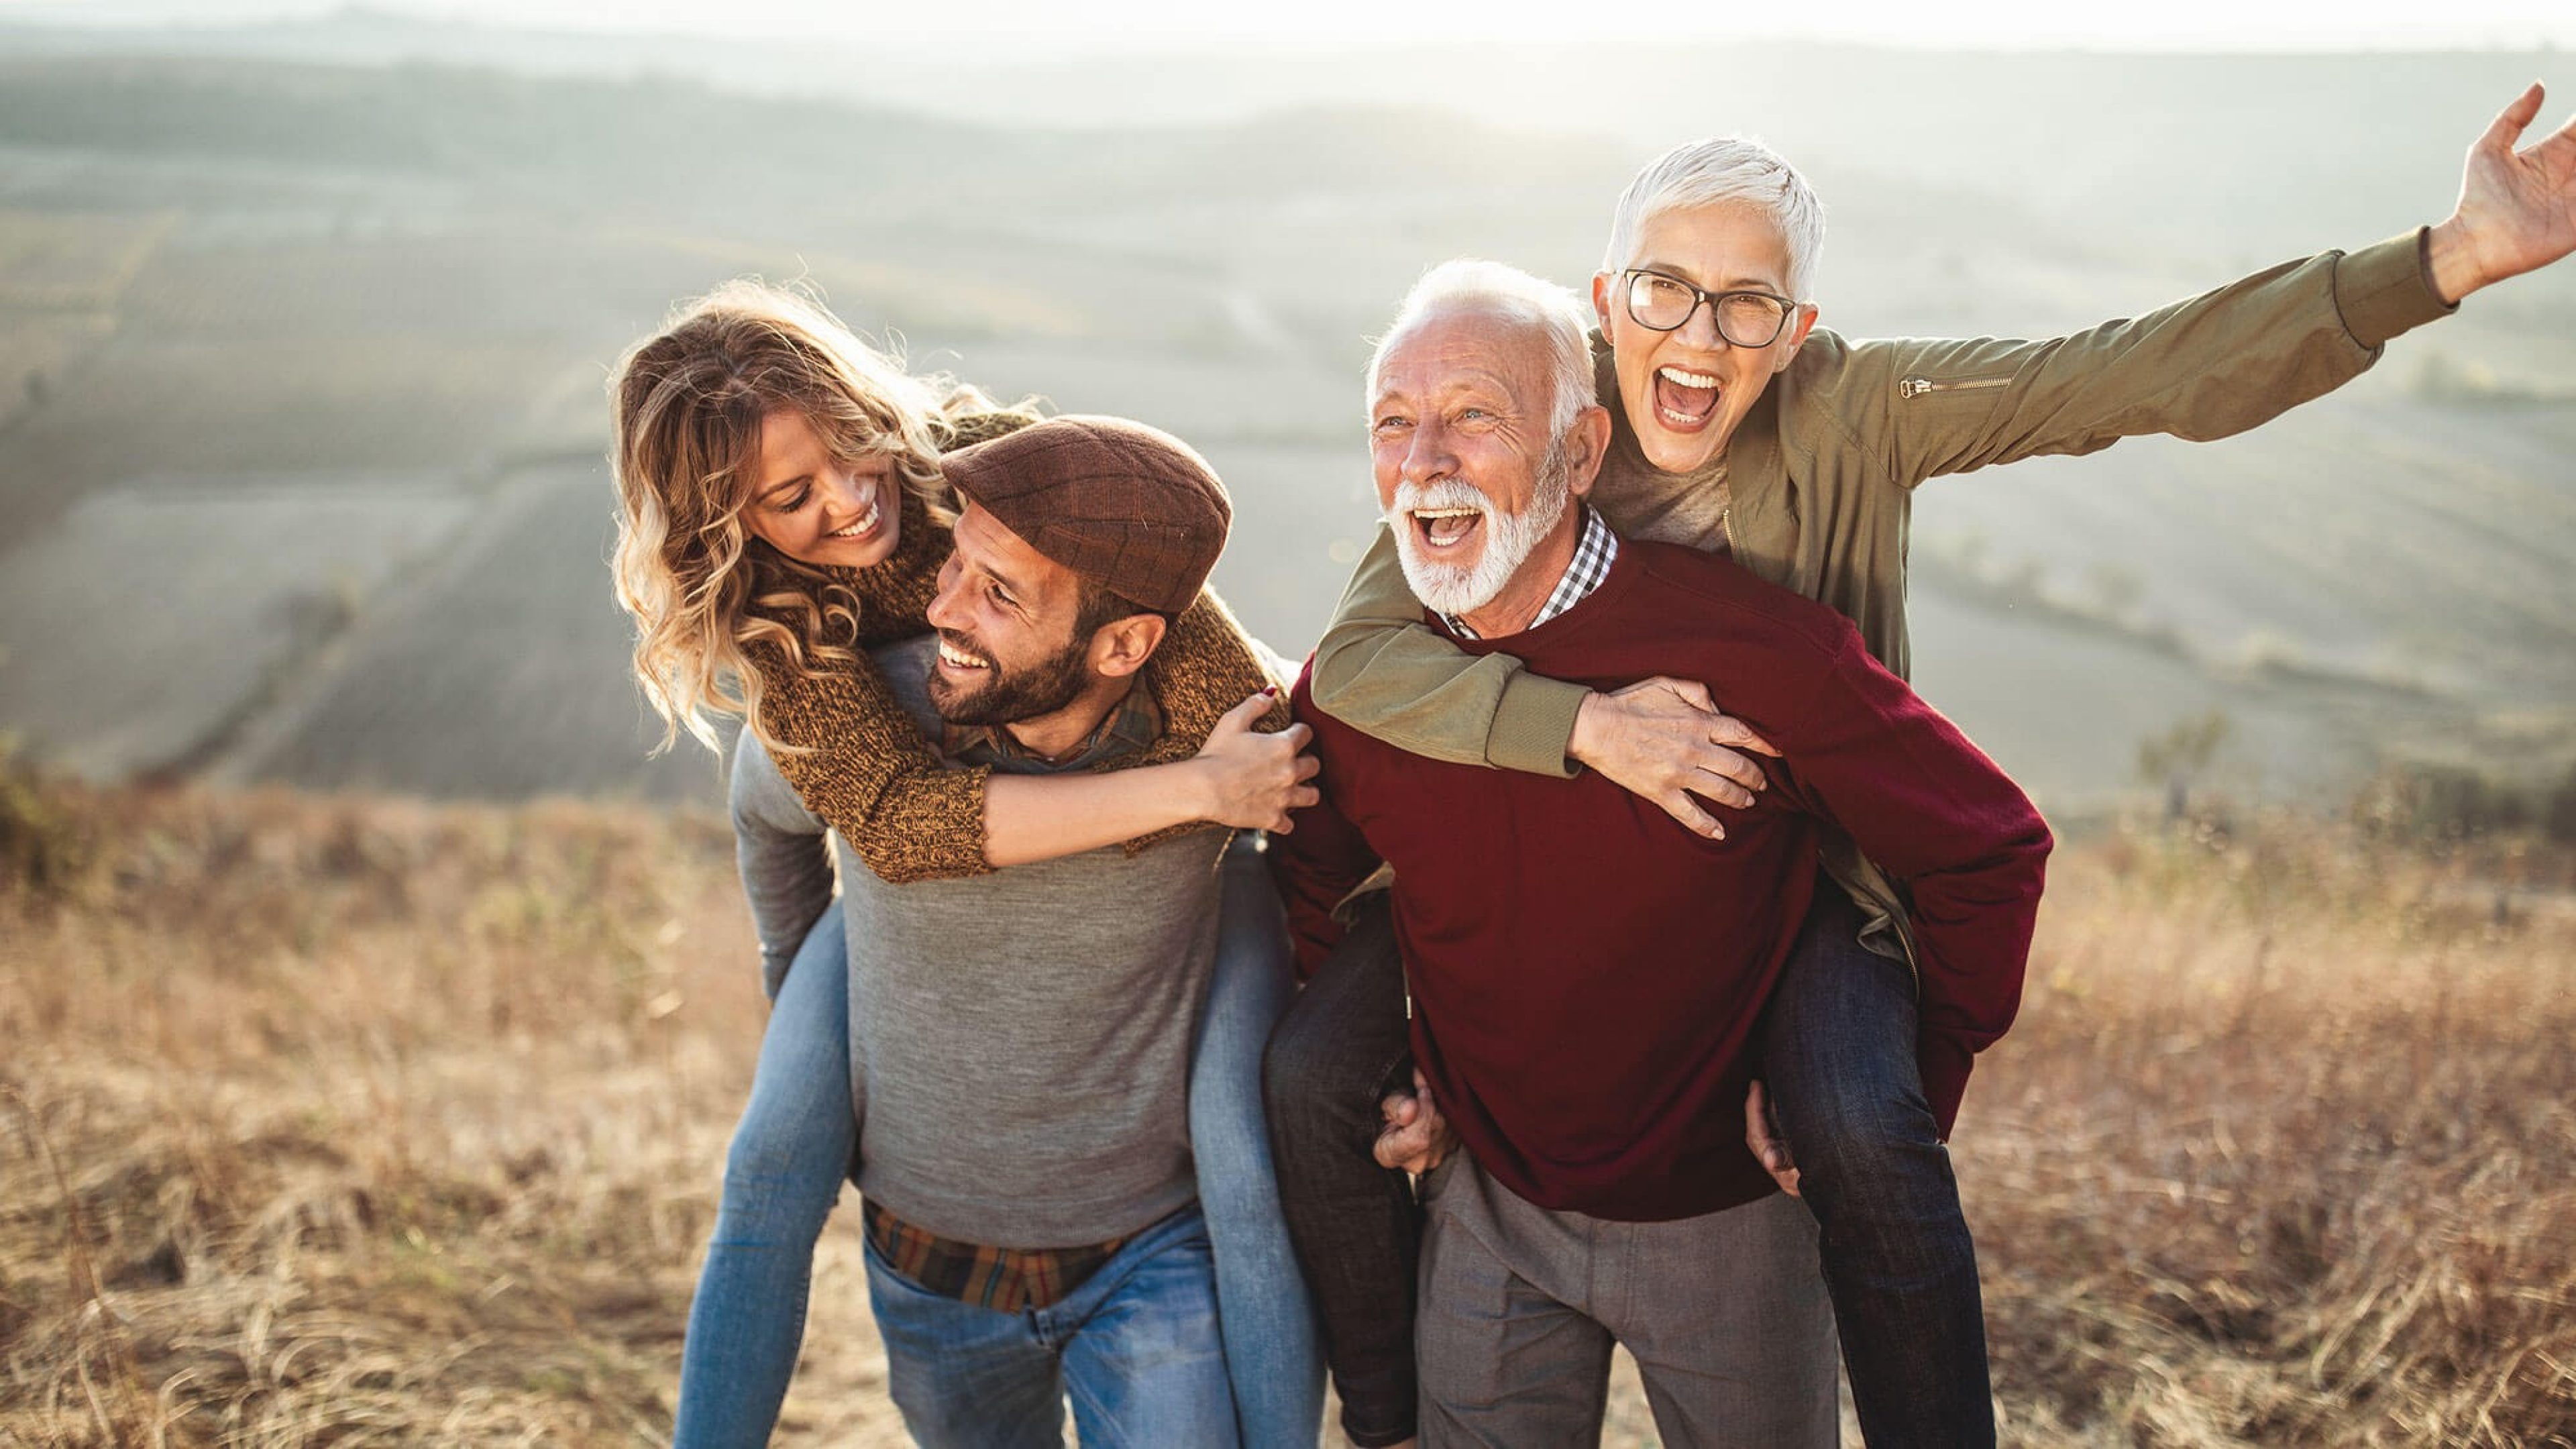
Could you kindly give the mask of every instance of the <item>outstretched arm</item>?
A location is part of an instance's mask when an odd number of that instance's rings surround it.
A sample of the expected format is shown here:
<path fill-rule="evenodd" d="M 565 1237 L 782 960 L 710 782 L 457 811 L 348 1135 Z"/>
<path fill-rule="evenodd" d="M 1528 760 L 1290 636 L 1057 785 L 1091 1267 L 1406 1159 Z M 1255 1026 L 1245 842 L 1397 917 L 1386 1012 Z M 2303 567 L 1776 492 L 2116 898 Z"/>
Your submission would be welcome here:
<path fill-rule="evenodd" d="M 1765 776 L 1750 754 L 1777 754 L 1754 731 L 1717 710 L 1704 683 L 1657 677 L 1609 695 L 1532 673 L 1509 655 L 1469 656 L 1423 621 L 1422 608 L 1403 576 L 1393 535 L 1382 525 L 1355 573 L 1314 657 L 1312 687 L 1318 708 L 1362 732 L 1427 758 L 1565 777 L 1588 765 L 1704 836 L 1723 838 L 1723 827 L 1693 796 L 1736 808 L 1750 805 Z"/>

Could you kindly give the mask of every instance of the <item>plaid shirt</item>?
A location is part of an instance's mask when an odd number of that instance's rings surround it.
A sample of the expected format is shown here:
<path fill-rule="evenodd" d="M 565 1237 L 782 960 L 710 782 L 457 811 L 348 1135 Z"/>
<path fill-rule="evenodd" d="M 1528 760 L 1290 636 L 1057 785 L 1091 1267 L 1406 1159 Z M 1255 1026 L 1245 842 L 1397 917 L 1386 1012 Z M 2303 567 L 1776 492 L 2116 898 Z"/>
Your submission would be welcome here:
<path fill-rule="evenodd" d="M 947 1239 L 908 1223 L 870 1200 L 862 1203 L 866 1235 L 886 1263 L 901 1277 L 927 1291 L 1007 1313 L 1052 1305 L 1077 1289 L 1104 1265 L 1128 1239 L 1069 1248 L 1013 1249 Z M 1052 761 L 1029 750 L 1004 726 L 948 726 L 943 747 L 949 758 L 1014 774 L 1054 773 L 1108 765 L 1143 752 L 1164 734 L 1165 719 L 1150 687 L 1133 687 L 1074 752 Z"/>
<path fill-rule="evenodd" d="M 1058 1249 L 1009 1249 L 946 1239 L 904 1222 L 871 1200 L 862 1202 L 867 1238 L 895 1274 L 929 1292 L 1003 1312 L 1046 1307 L 1073 1293 L 1105 1264 L 1128 1239 L 1122 1238 L 1100 1244 Z"/>
<path fill-rule="evenodd" d="M 1574 556 L 1553 592 L 1526 628 L 1534 628 L 1560 615 L 1596 590 L 1607 578 L 1620 546 L 1617 537 L 1589 505 L 1576 505 L 1583 508 L 1584 520 Z M 1453 634 L 1466 640 L 1480 637 L 1462 619 L 1442 613 L 1441 618 Z"/>

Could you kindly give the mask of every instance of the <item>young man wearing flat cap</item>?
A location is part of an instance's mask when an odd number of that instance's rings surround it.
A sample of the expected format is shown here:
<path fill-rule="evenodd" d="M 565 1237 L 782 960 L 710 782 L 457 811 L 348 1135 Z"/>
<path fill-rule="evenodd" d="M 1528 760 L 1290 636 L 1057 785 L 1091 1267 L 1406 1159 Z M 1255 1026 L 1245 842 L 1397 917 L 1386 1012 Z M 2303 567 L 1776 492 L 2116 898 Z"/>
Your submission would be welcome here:
<path fill-rule="evenodd" d="M 857 1183 L 864 1197 L 870 1298 L 889 1359 L 889 1390 L 916 1441 L 931 1447 L 1056 1443 L 1068 1395 L 1083 1441 L 1228 1447 L 1238 1443 L 1209 1246 L 1181 1101 L 1217 938 L 1224 829 L 1210 825 L 1136 852 L 1112 848 L 967 877 L 891 885 L 844 854 L 840 876 L 850 955 L 851 1074 L 862 1112 Z M 964 504 L 928 619 L 936 632 L 875 653 L 895 696 L 950 760 L 1028 774 L 1100 767 L 1149 750 L 1165 731 L 1155 688 L 1138 687 L 1173 616 L 1195 601 L 1225 542 L 1231 510 L 1218 479 L 1187 446 L 1150 428 L 1113 419 L 1062 416 L 945 456 L 941 468 Z M 734 764 L 733 808 L 756 917 L 769 896 L 812 890 L 826 829 L 747 731 Z"/>

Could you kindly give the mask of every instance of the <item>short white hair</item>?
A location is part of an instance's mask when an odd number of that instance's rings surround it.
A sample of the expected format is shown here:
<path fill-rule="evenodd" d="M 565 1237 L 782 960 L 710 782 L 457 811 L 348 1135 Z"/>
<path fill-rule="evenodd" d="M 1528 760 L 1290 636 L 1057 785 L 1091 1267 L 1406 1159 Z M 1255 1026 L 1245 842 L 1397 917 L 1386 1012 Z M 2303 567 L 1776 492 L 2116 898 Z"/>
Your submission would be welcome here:
<path fill-rule="evenodd" d="M 1572 291 L 1506 264 L 1471 257 L 1442 262 L 1427 271 L 1406 294 L 1389 326 L 1376 343 L 1366 373 L 1367 398 L 1374 403 L 1385 358 L 1405 335 L 1437 316 L 1463 311 L 1493 312 L 1538 329 L 1545 337 L 1552 394 L 1549 433 L 1551 443 L 1563 436 L 1584 409 L 1596 404 L 1597 390 L 1588 333 L 1593 323 L 1592 313 Z"/>
<path fill-rule="evenodd" d="M 1728 136 L 1693 141 L 1671 149 L 1642 168 L 1619 199 L 1602 271 L 1615 274 L 1635 264 L 1643 227 L 1650 218 L 1674 210 L 1733 203 L 1751 204 L 1773 222 L 1783 238 L 1789 267 L 1785 283 L 1794 300 L 1807 301 L 1823 242 L 1825 219 L 1823 205 L 1802 175 L 1774 150 L 1750 137 Z"/>

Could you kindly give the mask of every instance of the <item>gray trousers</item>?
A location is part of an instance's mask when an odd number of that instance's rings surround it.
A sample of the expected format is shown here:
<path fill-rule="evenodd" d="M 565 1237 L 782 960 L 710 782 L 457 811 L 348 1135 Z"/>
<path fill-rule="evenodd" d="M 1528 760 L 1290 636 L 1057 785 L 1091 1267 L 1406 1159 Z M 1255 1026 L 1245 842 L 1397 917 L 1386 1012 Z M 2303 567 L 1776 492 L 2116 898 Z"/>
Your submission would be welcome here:
<path fill-rule="evenodd" d="M 1461 1150 L 1425 1179 L 1427 1219 L 1421 1262 L 1417 1342 L 1421 1395 L 1420 1428 L 1425 1449 L 1549 1449 L 1599 1443 L 1614 1341 L 1636 1358 L 1658 1433 L 1674 1449 L 1742 1446 L 1746 1449 L 1831 1449 L 1838 1443 L 1837 1344 L 1829 1300 L 1817 1266 L 1816 1227 L 1804 1205 L 1779 1193 L 1726 1211 L 1663 1223 L 1623 1223 L 1537 1208 L 1490 1179 Z"/>

